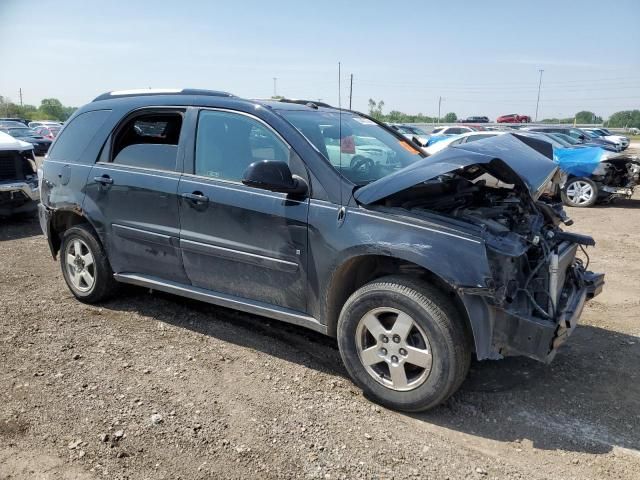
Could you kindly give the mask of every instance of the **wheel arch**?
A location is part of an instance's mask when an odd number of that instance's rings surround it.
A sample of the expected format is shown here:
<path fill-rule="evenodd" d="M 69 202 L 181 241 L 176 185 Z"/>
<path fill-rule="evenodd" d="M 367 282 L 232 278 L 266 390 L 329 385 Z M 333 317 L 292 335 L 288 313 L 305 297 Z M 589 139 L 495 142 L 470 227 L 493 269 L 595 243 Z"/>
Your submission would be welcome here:
<path fill-rule="evenodd" d="M 468 314 L 462 299 L 454 287 L 439 275 L 427 268 L 411 261 L 395 256 L 367 253 L 352 256 L 340 263 L 333 272 L 326 292 L 325 315 L 328 336 L 336 337 L 338 320 L 343 306 L 351 294 L 364 285 L 379 278 L 391 275 L 404 275 L 419 278 L 433 285 L 449 297 L 455 305 L 464 323 L 466 332 L 473 339 L 473 331 Z"/>
<path fill-rule="evenodd" d="M 49 219 L 48 232 L 50 246 L 52 254 L 55 260 L 61 247 L 62 237 L 65 231 L 74 226 L 82 224 L 87 225 L 93 232 L 98 242 L 102 244 L 101 239 L 94 225 L 79 211 L 72 209 L 57 209 L 52 212 Z"/>

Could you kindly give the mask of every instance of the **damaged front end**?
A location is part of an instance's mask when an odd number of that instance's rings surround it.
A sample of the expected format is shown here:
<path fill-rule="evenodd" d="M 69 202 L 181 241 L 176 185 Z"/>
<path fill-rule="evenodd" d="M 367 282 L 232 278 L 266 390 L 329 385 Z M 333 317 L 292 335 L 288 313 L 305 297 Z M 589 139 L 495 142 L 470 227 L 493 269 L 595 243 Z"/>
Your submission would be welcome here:
<path fill-rule="evenodd" d="M 361 203 L 388 211 L 401 209 L 404 214 L 427 221 L 443 223 L 471 234 L 483 241 L 485 253 L 478 261 L 487 262 L 491 278 L 485 278 L 482 286 L 454 284 L 469 314 L 478 358 L 497 358 L 508 355 L 523 355 L 545 362 L 550 361 L 575 327 L 586 301 L 600 293 L 604 284 L 604 274 L 590 273 L 585 247 L 596 244 L 591 237 L 563 231 L 559 226 L 571 224 L 559 203 L 554 203 L 550 194 L 563 180 L 561 171 L 542 152 L 545 146 L 524 144 L 520 138 L 503 139 L 498 142 L 478 141 L 472 150 L 457 151 L 449 149 L 424 160 L 423 174 L 428 169 L 436 174 L 410 186 L 385 195 L 381 195 L 382 186 L 355 196 Z M 577 256 L 578 250 L 583 250 L 586 261 Z"/>
<path fill-rule="evenodd" d="M 0 137 L 0 216 L 3 217 L 18 214 L 33 213 L 37 208 L 37 203 L 39 199 L 39 194 L 36 161 L 33 152 L 33 147 L 29 144 L 14 139 L 3 133 Z"/>
<path fill-rule="evenodd" d="M 620 156 L 608 157 L 605 161 L 601 162 L 593 173 L 591 177 L 598 187 L 599 194 L 605 201 L 611 201 L 617 198 L 623 198 L 628 199 L 632 197 L 635 188 L 640 182 L 640 161 L 637 157 Z"/>

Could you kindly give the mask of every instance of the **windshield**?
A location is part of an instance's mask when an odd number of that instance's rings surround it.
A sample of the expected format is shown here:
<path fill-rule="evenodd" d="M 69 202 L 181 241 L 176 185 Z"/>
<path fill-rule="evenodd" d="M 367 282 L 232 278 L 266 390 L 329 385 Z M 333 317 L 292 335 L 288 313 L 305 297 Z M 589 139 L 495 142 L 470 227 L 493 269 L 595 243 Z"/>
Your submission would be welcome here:
<path fill-rule="evenodd" d="M 575 144 L 571 142 L 570 142 L 564 138 L 565 136 L 561 134 L 551 133 L 546 133 L 545 135 L 564 147 L 570 147 Z"/>
<path fill-rule="evenodd" d="M 307 139 L 329 162 L 337 170 L 345 177 L 356 185 L 363 185 L 381 178 L 405 167 L 421 159 L 424 155 L 404 139 L 400 139 L 373 121 L 350 112 L 343 112 L 341 126 L 339 113 L 335 111 L 316 111 L 282 110 L 278 112 L 297 128 Z"/>
<path fill-rule="evenodd" d="M 35 135 L 35 133 L 32 129 L 28 128 L 24 127 L 26 128 L 10 128 L 8 129 L 8 133 L 13 136 L 31 136 Z"/>

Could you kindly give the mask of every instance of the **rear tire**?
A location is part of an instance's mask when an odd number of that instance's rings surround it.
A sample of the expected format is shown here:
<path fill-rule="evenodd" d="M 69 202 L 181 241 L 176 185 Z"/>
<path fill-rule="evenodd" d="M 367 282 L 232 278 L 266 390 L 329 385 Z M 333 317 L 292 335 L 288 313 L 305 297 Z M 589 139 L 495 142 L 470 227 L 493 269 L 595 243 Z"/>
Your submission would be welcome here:
<path fill-rule="evenodd" d="M 338 322 L 338 344 L 342 358 L 347 370 L 355 382 L 370 399 L 390 408 L 410 412 L 427 410 L 444 402 L 458 389 L 467 374 L 471 357 L 471 342 L 460 313 L 453 303 L 444 293 L 425 282 L 411 277 L 389 276 L 371 282 L 353 293 L 345 303 Z"/>
<path fill-rule="evenodd" d="M 80 224 L 66 230 L 62 236 L 61 248 L 59 253 L 62 272 L 68 287 L 77 299 L 86 303 L 96 303 L 106 300 L 116 292 L 118 284 L 115 279 L 104 249 L 89 226 Z"/>
<path fill-rule="evenodd" d="M 561 192 L 561 197 L 564 204 L 568 206 L 580 208 L 585 208 L 593 206 L 597 202 L 599 193 L 598 186 L 591 179 L 584 177 L 576 177 L 569 180 Z"/>

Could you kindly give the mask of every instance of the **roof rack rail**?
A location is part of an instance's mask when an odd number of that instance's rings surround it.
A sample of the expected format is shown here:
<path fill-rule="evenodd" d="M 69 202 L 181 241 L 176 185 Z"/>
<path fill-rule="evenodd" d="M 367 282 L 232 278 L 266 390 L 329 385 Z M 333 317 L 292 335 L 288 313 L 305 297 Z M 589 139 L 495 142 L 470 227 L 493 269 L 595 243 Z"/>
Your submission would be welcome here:
<path fill-rule="evenodd" d="M 312 108 L 324 107 L 329 108 L 333 108 L 332 106 L 324 102 L 312 100 L 296 99 L 281 98 L 281 99 L 276 100 L 283 103 L 288 103 L 304 105 L 310 106 Z"/>
<path fill-rule="evenodd" d="M 104 93 L 93 99 L 93 102 L 117 98 L 141 96 L 164 95 L 196 95 L 207 96 L 228 97 L 232 97 L 236 96 L 227 92 L 202 89 L 198 89 L 162 88 L 150 88 L 146 89 L 134 89 L 114 91 Z"/>

